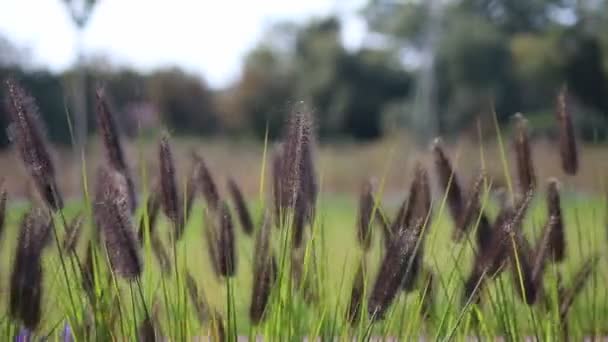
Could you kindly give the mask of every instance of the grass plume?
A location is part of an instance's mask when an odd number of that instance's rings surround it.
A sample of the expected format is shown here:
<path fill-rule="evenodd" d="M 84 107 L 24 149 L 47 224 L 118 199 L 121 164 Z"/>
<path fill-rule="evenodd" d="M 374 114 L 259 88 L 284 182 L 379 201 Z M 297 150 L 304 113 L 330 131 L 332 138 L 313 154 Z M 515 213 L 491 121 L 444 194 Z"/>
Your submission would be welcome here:
<path fill-rule="evenodd" d="M 411 186 L 407 209 L 401 209 L 395 222 L 403 222 L 393 230 L 393 240 L 386 252 L 375 280 L 368 302 L 368 311 L 371 317 L 376 320 L 382 318 L 402 286 L 409 290 L 409 284 L 416 278 L 420 265 L 422 250 L 422 236 L 430 209 L 430 192 L 427 172 L 421 165 L 417 165 L 414 179 Z"/>
<path fill-rule="evenodd" d="M 10 299 L 9 308 L 10 316 L 19 321 L 30 330 L 35 330 L 40 323 L 41 315 L 41 309 L 43 273 L 41 262 L 41 257 L 44 247 L 49 239 L 52 220 L 39 209 L 33 209 L 24 215 L 22 220 L 10 282 Z"/>
<path fill-rule="evenodd" d="M 566 247 L 566 243 L 563 219 L 562 216 L 561 203 L 559 191 L 559 182 L 553 178 L 549 180 L 547 187 L 547 195 L 548 217 L 547 224 L 550 234 L 550 243 L 551 257 L 556 261 L 562 261 L 565 259 Z"/>
<path fill-rule="evenodd" d="M 462 229 L 467 227 L 462 227 L 460 223 L 464 210 L 464 199 L 461 186 L 451 163 L 443 149 L 440 138 L 436 138 L 433 143 L 432 148 L 434 156 L 436 173 L 442 193 L 446 194 L 448 207 L 456 228 L 459 232 L 454 234 L 454 236 L 462 236 L 463 234 Z"/>
<path fill-rule="evenodd" d="M 357 220 L 358 229 L 357 232 L 357 236 L 359 244 L 363 250 L 368 251 L 371 247 L 372 237 L 372 218 L 374 207 L 373 187 L 370 180 L 366 180 L 362 185 L 359 197 L 359 204 Z"/>
<path fill-rule="evenodd" d="M 599 260 L 599 256 L 593 256 L 586 259 L 574 274 L 572 283 L 569 288 L 562 288 L 558 293 L 559 313 L 561 322 L 565 322 L 569 311 L 576 298 L 580 293 L 597 267 Z"/>
<path fill-rule="evenodd" d="M 482 170 L 471 186 L 467 193 L 466 200 L 461 214 L 457 222 L 457 228 L 454 232 L 453 237 L 454 241 L 460 241 L 466 234 L 468 230 L 478 218 L 480 214 L 481 208 L 480 198 L 485 180 L 485 174 Z"/>
<path fill-rule="evenodd" d="M 534 190 L 536 186 L 536 179 L 530 143 L 528 129 L 527 121 L 521 113 L 517 113 L 514 117 L 515 123 L 515 134 L 513 142 L 513 148 L 515 153 L 516 165 L 519 189 L 521 196 L 525 196 L 530 190 Z"/>
<path fill-rule="evenodd" d="M 244 197 L 240 188 L 236 182 L 233 178 L 229 178 L 227 184 L 228 190 L 232 198 L 232 201 L 236 210 L 241 226 L 245 234 L 249 235 L 253 234 L 254 227 L 252 219 Z"/>
<path fill-rule="evenodd" d="M 181 199 L 176 180 L 176 174 L 174 162 L 168 135 L 166 133 L 160 138 L 159 149 L 160 180 L 161 200 L 161 207 L 166 216 L 172 221 L 174 228 L 174 236 L 176 240 L 180 239 L 183 233 L 184 227 L 184 214 L 181 208 Z"/>
<path fill-rule="evenodd" d="M 214 211 L 218 211 L 220 208 L 220 203 L 221 199 L 216 184 L 210 171 L 204 159 L 199 155 L 193 152 L 192 157 L 194 160 L 196 170 L 195 173 L 197 175 L 199 184 L 199 188 L 206 202 L 208 208 Z"/>
<path fill-rule="evenodd" d="M 137 207 L 137 195 L 134 184 L 124 153 L 120 138 L 118 126 L 105 96 L 104 89 L 98 88 L 96 94 L 96 104 L 97 122 L 99 127 L 103 145 L 105 150 L 106 160 L 111 167 L 122 174 L 125 178 L 127 185 L 129 197 L 129 204 L 133 212 Z"/>
<path fill-rule="evenodd" d="M 284 222 L 287 214 L 293 211 L 293 243 L 296 248 L 301 246 L 304 234 L 304 227 L 312 222 L 314 218 L 316 200 L 318 189 L 313 154 L 314 143 L 312 115 L 310 110 L 303 103 L 299 103 L 294 109 L 288 120 L 284 135 L 283 151 L 281 156 L 280 175 L 278 180 L 280 183 L 279 212 L 282 217 L 279 222 Z"/>
<path fill-rule="evenodd" d="M 577 173 L 579 164 L 578 157 L 577 146 L 573 122 L 567 101 L 568 99 L 567 88 L 565 85 L 560 91 L 557 97 L 557 102 L 556 117 L 559 129 L 559 148 L 562 168 L 565 173 L 570 175 L 574 175 Z"/>
<path fill-rule="evenodd" d="M 365 275 L 365 261 L 362 257 L 354 277 L 349 301 L 346 313 L 346 319 L 353 327 L 360 320 L 362 311 L 362 307 L 364 303 Z"/>
<path fill-rule="evenodd" d="M 114 170 L 101 166 L 97 172 L 97 177 L 94 212 L 95 221 L 103 236 L 110 264 L 115 274 L 129 280 L 136 278 L 141 274 L 143 268 L 139 251 L 139 245 L 132 224 L 128 196 L 128 189 L 123 175 Z"/>
<path fill-rule="evenodd" d="M 262 224 L 258 230 L 255 243 L 254 265 L 253 272 L 253 283 L 252 295 L 249 313 L 250 321 L 254 324 L 259 324 L 264 318 L 270 295 L 278 274 L 278 267 L 272 250 L 271 241 L 271 219 L 269 213 L 265 213 Z"/>
<path fill-rule="evenodd" d="M 210 316 L 210 310 L 207 302 L 206 301 L 204 293 L 201 295 L 199 292 L 199 288 L 195 279 L 190 272 L 186 272 L 186 285 L 188 292 L 189 297 L 192 303 L 197 314 L 197 318 L 201 324 L 205 323 L 209 320 Z"/>
<path fill-rule="evenodd" d="M 8 97 L 7 101 L 11 124 L 9 128 L 9 132 L 12 137 L 26 168 L 36 185 L 37 190 L 50 208 L 57 210 L 63 208 L 63 200 L 58 188 L 55 176 L 55 169 L 48 148 L 48 144 L 42 124 L 38 115 L 38 109 L 33 99 L 13 80 L 7 80 L 6 85 Z"/>

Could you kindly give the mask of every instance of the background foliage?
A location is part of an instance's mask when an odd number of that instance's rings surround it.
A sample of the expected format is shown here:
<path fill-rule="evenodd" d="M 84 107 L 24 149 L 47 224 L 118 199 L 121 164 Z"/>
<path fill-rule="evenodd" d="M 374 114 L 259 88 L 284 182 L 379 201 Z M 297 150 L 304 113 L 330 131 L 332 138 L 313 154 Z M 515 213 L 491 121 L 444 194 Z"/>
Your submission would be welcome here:
<path fill-rule="evenodd" d="M 322 140 L 350 139 L 363 140 L 377 139 L 395 129 L 407 128 L 420 136 L 454 135 L 473 129 L 476 117 L 488 122 L 493 105 L 501 122 L 517 111 L 523 111 L 538 128 L 543 128 L 553 111 L 555 95 L 560 87 L 568 85 L 580 135 L 587 141 L 601 141 L 608 138 L 608 34 L 608 2 L 604 0 L 590 1 L 555 0 L 515 0 L 403 1 L 371 0 L 360 10 L 369 31 L 360 49 L 346 49 L 341 40 L 341 22 L 339 17 L 319 18 L 306 24 L 279 23 L 269 28 L 263 39 L 245 58 L 240 78 L 226 89 L 210 89 L 203 80 L 176 67 L 144 74 L 115 67 L 100 58 L 90 58 L 84 61 L 90 134 L 94 132 L 91 107 L 96 88 L 100 83 L 105 86 L 122 118 L 126 133 L 132 133 L 147 121 L 161 121 L 177 134 L 200 135 L 229 134 L 263 137 L 268 124 L 271 139 L 277 136 L 278 128 L 295 101 L 307 100 L 316 112 L 318 130 Z M 64 143 L 70 140 L 64 120 L 70 99 L 63 95 L 76 73 L 73 69 L 57 75 L 27 66 L 27 52 L 13 46 L 6 39 L 0 39 L 0 78 L 11 76 L 19 78 L 38 100 L 52 140 Z M 0 123 L 6 123 L 5 108 L 0 108 Z M 7 135 L 1 131 L 0 144 L 6 147 Z"/>

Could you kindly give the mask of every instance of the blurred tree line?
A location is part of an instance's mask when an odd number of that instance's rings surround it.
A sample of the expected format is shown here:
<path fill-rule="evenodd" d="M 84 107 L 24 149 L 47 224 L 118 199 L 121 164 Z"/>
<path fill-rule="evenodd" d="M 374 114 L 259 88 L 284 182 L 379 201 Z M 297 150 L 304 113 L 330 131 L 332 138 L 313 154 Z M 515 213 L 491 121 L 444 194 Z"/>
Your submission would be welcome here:
<path fill-rule="evenodd" d="M 402 1 L 372 0 L 363 11 L 370 29 L 390 39 L 389 49 L 396 59 L 406 53 L 433 53 L 433 61 L 435 90 L 433 94 L 434 112 L 423 114 L 436 116 L 438 134 L 458 132 L 472 125 L 472 119 L 483 113 L 488 113 L 491 105 L 495 106 L 499 120 L 503 121 L 519 110 L 524 113 L 540 128 L 552 121 L 547 117 L 553 113 L 555 97 L 560 87 L 567 84 L 573 105 L 576 109 L 577 127 L 586 140 L 608 139 L 608 1 L 602 0 L 585 1 L 567 0 L 514 0 Z M 428 44 L 433 26 L 440 33 L 430 50 Z M 490 115 L 485 115 L 485 120 L 491 120 Z"/>
<path fill-rule="evenodd" d="M 345 48 L 341 40 L 341 21 L 334 17 L 318 19 L 305 24 L 279 23 L 268 29 L 264 38 L 245 58 L 240 79 L 226 89 L 212 89 L 199 77 L 174 67 L 145 74 L 131 70 L 116 68 L 100 60 L 89 60 L 84 63 L 89 133 L 95 132 L 94 99 L 96 86 L 104 85 L 126 134 L 133 135 L 140 129 L 153 130 L 164 125 L 177 134 L 194 135 L 220 134 L 264 136 L 267 130 L 272 138 L 279 134 L 279 128 L 296 101 L 304 100 L 315 113 L 317 128 L 322 139 L 347 139 L 367 140 L 379 138 L 395 127 L 407 127 L 414 133 L 455 134 L 472 129 L 476 117 L 491 121 L 490 108 L 495 107 L 499 120 L 504 121 L 517 111 L 525 112 L 539 132 L 551 133 L 550 125 L 555 96 L 560 87 L 567 84 L 576 114 L 578 129 L 586 140 L 606 140 L 608 136 L 608 1 L 542 0 L 456 0 L 452 1 L 394 0 L 372 0 L 360 11 L 369 31 L 361 47 L 354 51 Z M 16 49 L 0 37 L 0 79 L 10 76 L 20 79 L 38 101 L 52 140 L 65 143 L 70 141 L 66 120 L 69 108 L 64 89 L 77 74 L 73 69 L 60 74 L 35 70 L 23 63 L 25 53 Z M 5 106 L 0 106 L 0 126 L 6 127 Z M 432 130 L 417 126 L 421 119 L 426 123 L 433 122 Z M 1 130 L 0 145 L 6 146 L 8 136 Z M 422 106 L 425 101 L 433 106 Z"/>

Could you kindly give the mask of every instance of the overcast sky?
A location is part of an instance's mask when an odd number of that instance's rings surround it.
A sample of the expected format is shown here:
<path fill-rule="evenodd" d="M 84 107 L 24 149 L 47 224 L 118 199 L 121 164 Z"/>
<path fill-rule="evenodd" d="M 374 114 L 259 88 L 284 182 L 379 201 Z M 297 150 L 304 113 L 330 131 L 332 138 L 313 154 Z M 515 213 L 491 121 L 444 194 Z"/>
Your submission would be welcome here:
<path fill-rule="evenodd" d="M 85 53 L 90 56 L 104 56 L 116 64 L 132 66 L 145 71 L 161 66 L 176 65 L 204 76 L 211 86 L 222 87 L 238 77 L 242 58 L 260 39 L 264 31 L 271 23 L 285 19 L 302 22 L 314 17 L 338 12 L 344 23 L 343 40 L 347 46 L 356 47 L 362 39 L 365 32 L 365 25 L 356 13 L 365 0 L 245 0 L 221 1 L 187 0 L 99 0 L 84 34 Z M 33 60 L 34 65 L 47 67 L 56 71 L 62 70 L 74 63 L 76 56 L 76 31 L 62 0 L 0 0 L 0 33 L 19 48 L 27 49 Z"/>

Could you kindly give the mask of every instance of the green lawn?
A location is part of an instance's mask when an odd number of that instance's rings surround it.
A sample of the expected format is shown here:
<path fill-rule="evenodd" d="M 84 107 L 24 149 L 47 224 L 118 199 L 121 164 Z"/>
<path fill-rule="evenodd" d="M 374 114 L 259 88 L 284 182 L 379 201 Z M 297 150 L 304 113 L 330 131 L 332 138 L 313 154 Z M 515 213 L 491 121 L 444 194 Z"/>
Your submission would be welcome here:
<path fill-rule="evenodd" d="M 202 203 L 197 203 L 183 238 L 178 244 L 180 270 L 187 268 L 196 278 L 211 306 L 219 310 L 224 317 L 230 317 L 226 298 L 233 302 L 236 328 L 241 336 L 255 333 L 270 336 L 290 337 L 307 335 L 346 336 L 350 333 L 360 336 L 364 333 L 406 337 L 423 334 L 433 337 L 482 335 L 497 336 L 537 335 L 543 339 L 557 336 L 559 327 L 555 310 L 546 310 L 538 305 L 531 308 L 522 303 L 515 294 L 511 272 L 507 271 L 491 283 L 480 307 L 470 306 L 463 310 L 464 301 L 462 293 L 463 282 L 471 267 L 472 257 L 471 242 L 455 243 L 451 240 L 451 222 L 439 199 L 434 200 L 434 216 L 428 231 L 423 262 L 436 274 L 433 291 L 434 309 L 427 320 L 421 319 L 420 310 L 421 291 L 399 295 L 386 319 L 371 326 L 365 322 L 351 329 L 343 318 L 350 294 L 352 280 L 361 256 L 355 233 L 356 212 L 357 204 L 354 197 L 322 195 L 319 201 L 317 217 L 309 255 L 316 254 L 317 278 L 321 287 L 317 303 L 308 304 L 291 291 L 282 289 L 275 292 L 267 323 L 255 331 L 251 331 L 248 316 L 252 282 L 253 238 L 245 236 L 237 223 L 238 257 L 237 277 L 231 282 L 232 296 L 227 296 L 226 282 L 217 278 L 212 271 L 203 234 Z M 565 283 L 569 285 L 574 271 L 587 257 L 600 252 L 602 257 L 595 274 L 575 302 L 569 317 L 570 335 L 606 334 L 608 330 L 608 290 L 605 286 L 608 266 L 603 252 L 606 248 L 606 204 L 604 199 L 585 195 L 567 195 L 562 200 L 566 228 L 567 258 L 563 265 L 547 267 L 544 287 L 551 298 L 555 299 L 556 273 L 562 272 Z M 141 281 L 147 309 L 156 312 L 166 335 L 174 336 L 179 329 L 176 324 L 185 324 L 187 336 L 206 335 L 208 330 L 199 326 L 192 306 L 178 315 L 164 301 L 165 296 L 174 306 L 177 298 L 185 298 L 184 290 L 178 297 L 175 276 L 162 277 L 160 270 L 149 249 L 144 247 L 145 267 Z M 82 312 L 73 313 L 56 247 L 52 245 L 44 256 L 45 281 L 43 321 L 38 331 L 40 335 L 60 331 L 67 319 L 74 326 L 87 305 L 86 296 L 75 288 L 72 295 Z M 7 218 L 7 225 L 2 244 L 1 285 L 5 300 L 9 295 L 9 281 L 18 224 L 26 206 L 13 204 Z M 116 285 L 121 291 L 122 332 L 133 337 L 133 311 L 141 321 L 144 314 L 140 299 L 135 295 L 135 310 L 131 302 L 131 288 L 120 279 Z M 535 205 L 526 218 L 524 229 L 530 239 L 537 240 L 545 218 L 544 194 L 537 194 Z M 374 245 L 369 257 L 366 286 L 371 287 L 383 253 L 380 229 L 375 229 Z M 81 204 L 71 202 L 64 211 L 68 219 L 81 209 Z M 6 318 L 0 328 L 4 337 L 16 328 Z M 280 259 L 280 232 L 273 228 L 276 252 Z M 255 203 L 250 208 L 257 222 L 261 216 L 260 203 Z M 168 226 L 163 218 L 158 226 L 163 236 L 168 237 Z M 73 289 L 81 284 L 70 271 L 68 258 L 67 263 Z M 388 203 L 384 205 L 391 216 L 399 203 Z M 84 259 L 84 237 L 80 244 L 79 259 Z M 489 208 L 492 218 L 496 210 Z M 166 248 L 171 251 L 167 238 Z M 307 265 L 313 265 L 309 257 Z M 183 271 L 179 276 L 183 283 Z M 58 224 L 60 234 L 63 228 Z"/>

